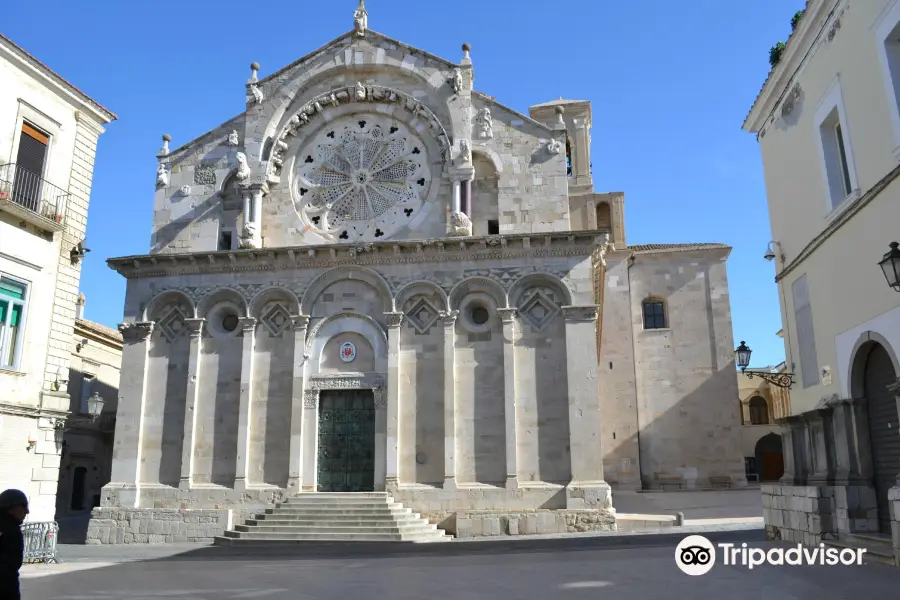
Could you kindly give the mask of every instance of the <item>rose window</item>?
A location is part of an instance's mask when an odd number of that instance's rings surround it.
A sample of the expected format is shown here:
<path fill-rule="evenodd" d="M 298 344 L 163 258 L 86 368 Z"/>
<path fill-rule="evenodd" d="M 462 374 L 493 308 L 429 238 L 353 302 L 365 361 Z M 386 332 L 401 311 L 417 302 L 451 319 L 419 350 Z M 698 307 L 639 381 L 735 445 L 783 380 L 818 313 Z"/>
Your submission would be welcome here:
<path fill-rule="evenodd" d="M 354 115 L 331 122 L 299 153 L 295 162 L 294 193 L 298 212 L 304 224 L 325 237 L 338 241 L 374 240 L 385 239 L 413 221 L 421 211 L 431 183 L 425 144 L 406 127 L 390 118 L 374 115 Z"/>

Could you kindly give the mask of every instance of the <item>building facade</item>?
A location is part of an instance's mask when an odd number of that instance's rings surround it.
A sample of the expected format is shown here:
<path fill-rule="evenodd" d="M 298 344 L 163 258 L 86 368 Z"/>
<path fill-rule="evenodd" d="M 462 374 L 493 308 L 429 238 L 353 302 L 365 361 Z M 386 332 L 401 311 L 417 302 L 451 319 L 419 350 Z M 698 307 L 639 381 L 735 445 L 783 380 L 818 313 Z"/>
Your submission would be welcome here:
<path fill-rule="evenodd" d="M 52 520 L 55 512 L 60 449 L 54 428 L 68 416 L 70 401 L 67 384 L 71 335 L 73 329 L 96 145 L 105 125 L 116 117 L 8 39 L 0 35 L 0 175 L 0 394 L 0 488 L 20 488 L 31 497 L 31 520 Z"/>
<path fill-rule="evenodd" d="M 810 0 L 777 65 L 773 68 L 743 127 L 757 135 L 762 153 L 773 237 L 766 257 L 774 260 L 783 316 L 788 369 L 796 376 L 791 394 L 792 416 L 785 422 L 782 434 L 787 462 L 783 485 L 766 488 L 767 524 L 771 534 L 814 543 L 823 538 L 851 538 L 856 533 L 879 533 L 889 541 L 900 498 L 895 488 L 900 467 L 900 432 L 895 384 L 900 370 L 896 352 L 900 349 L 900 296 L 888 286 L 878 263 L 898 235 L 896 226 L 900 217 L 899 159 L 900 155 L 900 77 L 897 69 L 900 44 L 900 5 L 894 0 L 859 2 Z M 895 522 L 893 546 L 900 547 L 899 531 Z M 812 503 L 796 502 L 798 497 L 812 498 Z"/>
<path fill-rule="evenodd" d="M 69 408 L 71 415 L 64 433 L 59 482 L 57 494 L 56 519 L 60 524 L 62 532 L 68 534 L 66 524 L 83 534 L 92 509 L 99 506 L 102 486 L 110 482 L 113 441 L 122 352 L 121 332 L 84 319 L 85 295 L 80 293 L 78 300 L 68 377 L 71 403 Z M 97 419 L 90 416 L 88 399 L 99 396 L 103 401 L 102 412 Z"/>
<path fill-rule="evenodd" d="M 246 89 L 246 107 L 236 118 L 174 150 L 167 135 L 159 158 L 150 254 L 108 261 L 127 280 L 123 361 L 112 476 L 94 518 L 106 541 L 145 541 L 124 519 L 127 510 L 230 508 L 235 520 L 297 492 L 387 490 L 398 501 L 450 529 L 456 514 L 538 510 L 578 511 L 587 528 L 613 527 L 609 487 L 744 485 L 733 352 L 726 266 L 729 247 L 719 244 L 627 246 L 622 193 L 594 193 L 590 159 L 591 103 L 563 100 L 532 106 L 526 116 L 473 89 L 474 67 L 468 44 L 456 64 L 369 30 L 365 6 L 357 9 L 354 30 L 265 78 L 254 62 Z"/>

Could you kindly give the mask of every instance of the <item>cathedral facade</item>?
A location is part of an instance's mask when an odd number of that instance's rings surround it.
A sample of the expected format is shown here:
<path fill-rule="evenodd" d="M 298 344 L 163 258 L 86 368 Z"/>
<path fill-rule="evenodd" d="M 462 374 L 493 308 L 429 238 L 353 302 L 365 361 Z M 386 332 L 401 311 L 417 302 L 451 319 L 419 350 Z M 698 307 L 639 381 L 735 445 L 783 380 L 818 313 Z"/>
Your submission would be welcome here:
<path fill-rule="evenodd" d="M 535 105 L 524 115 L 473 89 L 474 66 L 468 45 L 456 64 L 370 30 L 364 5 L 355 14 L 355 29 L 266 78 L 254 62 L 246 89 L 246 111 L 176 150 L 165 135 L 158 166 L 150 253 L 110 260 L 109 265 L 128 279 L 122 332 L 125 339 L 112 475 L 95 518 L 109 518 L 110 511 L 233 510 L 235 521 L 287 496 L 303 492 L 382 491 L 439 524 L 457 515 L 547 509 L 594 512 L 593 528 L 612 528 L 611 485 L 625 489 L 746 485 L 740 446 L 740 419 L 725 261 L 730 248 L 719 244 L 627 246 L 622 193 L 594 193 L 590 159 L 591 103 L 561 100 Z"/>

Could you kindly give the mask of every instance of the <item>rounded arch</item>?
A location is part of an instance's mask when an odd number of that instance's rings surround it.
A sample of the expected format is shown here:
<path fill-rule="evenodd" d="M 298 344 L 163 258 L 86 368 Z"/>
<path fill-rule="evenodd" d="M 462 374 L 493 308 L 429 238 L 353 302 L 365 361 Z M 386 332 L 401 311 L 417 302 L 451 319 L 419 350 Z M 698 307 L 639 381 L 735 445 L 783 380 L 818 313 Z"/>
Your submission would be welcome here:
<path fill-rule="evenodd" d="M 229 287 L 219 288 L 203 297 L 197 305 L 197 315 L 202 318 L 205 318 L 209 311 L 217 304 L 221 302 L 228 302 L 234 304 L 240 312 L 242 317 L 248 316 L 246 299 L 241 293 L 234 289 Z"/>
<path fill-rule="evenodd" d="M 865 396 L 865 370 L 867 359 L 871 351 L 877 346 L 882 346 L 889 356 L 894 367 L 894 372 L 900 375 L 900 364 L 896 353 L 889 341 L 880 333 L 873 331 L 866 331 L 858 338 L 850 355 L 849 390 L 851 398 L 860 398 Z"/>
<path fill-rule="evenodd" d="M 363 267 L 349 266 L 342 266 L 330 269 L 316 277 L 310 284 L 303 295 L 301 306 L 302 314 L 309 314 L 314 303 L 327 287 L 340 280 L 357 280 L 367 283 L 381 293 L 390 310 L 394 311 L 394 295 L 390 286 L 387 282 L 379 273 Z"/>
<path fill-rule="evenodd" d="M 343 312 L 323 318 L 315 324 L 308 337 L 304 357 L 314 359 L 308 362 L 311 368 L 310 374 L 316 374 L 319 368 L 322 351 L 329 340 L 335 336 L 347 332 L 356 333 L 364 337 L 372 347 L 374 353 L 377 372 L 387 372 L 387 335 L 383 327 L 370 316 L 353 312 Z"/>
<path fill-rule="evenodd" d="M 485 293 L 493 298 L 499 308 L 508 308 L 508 300 L 506 292 L 502 286 L 495 281 L 485 277 L 470 277 L 460 282 L 451 290 L 448 300 L 449 307 L 453 310 L 458 310 L 461 300 L 468 294 L 475 292 L 480 292 Z"/>
<path fill-rule="evenodd" d="M 560 295 L 560 306 L 568 306 L 572 304 L 571 292 L 563 281 L 558 277 L 554 275 L 546 273 L 533 273 L 524 276 L 515 281 L 511 287 L 508 294 L 510 306 L 517 307 L 522 296 L 531 286 L 542 285 L 555 289 Z"/>
<path fill-rule="evenodd" d="M 406 302 L 418 294 L 437 295 L 441 300 L 440 310 L 449 310 L 448 296 L 444 289 L 434 283 L 422 280 L 406 284 L 396 294 L 394 300 L 394 305 L 397 310 L 402 310 Z"/>
<path fill-rule="evenodd" d="M 611 230 L 612 228 L 612 213 L 610 203 L 604 200 L 596 203 L 595 208 L 596 229 Z"/>
<path fill-rule="evenodd" d="M 782 477 L 784 472 L 783 450 L 781 437 L 774 433 L 768 433 L 760 438 L 757 442 L 754 449 L 754 454 L 757 471 L 760 481 L 776 481 Z"/>
<path fill-rule="evenodd" d="M 500 155 L 493 150 L 484 145 L 478 144 L 474 144 L 471 148 L 473 154 L 479 154 L 485 157 L 492 163 L 497 174 L 498 174 L 503 172 L 503 164 Z"/>
<path fill-rule="evenodd" d="M 290 290 L 282 287 L 274 286 L 269 286 L 260 291 L 250 300 L 248 309 L 249 315 L 256 318 L 260 318 L 262 310 L 266 304 L 272 301 L 285 301 L 289 305 L 288 309 L 292 315 L 297 315 L 300 311 L 300 302 L 297 296 Z"/>
<path fill-rule="evenodd" d="M 749 399 L 748 404 L 749 416 L 751 425 L 766 425 L 770 424 L 769 413 L 769 403 L 765 398 L 759 395 L 755 395 Z"/>
<path fill-rule="evenodd" d="M 181 306 L 187 309 L 187 316 L 190 318 L 196 317 L 196 308 L 192 300 L 187 294 L 180 290 L 166 290 L 153 297 L 147 305 L 143 313 L 143 321 L 155 321 L 160 316 L 159 311 L 165 307 L 173 304 Z"/>

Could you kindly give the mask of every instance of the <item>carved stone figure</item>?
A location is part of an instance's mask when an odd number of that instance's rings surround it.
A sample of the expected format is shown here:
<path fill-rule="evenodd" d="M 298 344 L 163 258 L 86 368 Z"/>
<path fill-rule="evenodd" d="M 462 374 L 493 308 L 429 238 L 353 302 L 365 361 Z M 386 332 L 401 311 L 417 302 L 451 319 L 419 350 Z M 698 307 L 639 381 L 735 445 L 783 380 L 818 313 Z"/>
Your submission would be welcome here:
<path fill-rule="evenodd" d="M 472 235 L 472 222 L 466 214 L 461 212 L 455 212 L 451 214 L 450 220 L 451 228 L 450 234 L 453 236 L 467 237 Z"/>
<path fill-rule="evenodd" d="M 472 153 L 470 144 L 468 140 L 460 140 L 460 151 L 458 156 L 459 164 L 472 164 Z"/>
<path fill-rule="evenodd" d="M 358 102 L 362 102 L 366 100 L 367 95 L 365 86 L 362 83 L 358 82 L 355 87 L 355 97 Z"/>
<path fill-rule="evenodd" d="M 368 20 L 367 9 L 366 11 L 364 0 L 360 0 L 359 6 L 354 12 L 354 28 L 357 35 L 364 36 L 368 27 Z"/>
<path fill-rule="evenodd" d="M 260 104 L 264 101 L 264 97 L 263 93 L 256 84 L 252 84 L 248 87 L 250 87 L 250 91 L 253 97 L 252 103 Z"/>
<path fill-rule="evenodd" d="M 232 132 L 228 135 L 227 140 L 228 145 L 233 146 L 238 146 L 240 142 L 239 134 L 237 130 L 232 130 Z"/>
<path fill-rule="evenodd" d="M 157 187 L 165 187 L 169 185 L 169 173 L 167 169 L 165 164 L 160 164 L 157 171 Z"/>
<path fill-rule="evenodd" d="M 236 156 L 238 167 L 236 177 L 239 181 L 245 181 L 249 178 L 251 174 L 251 170 L 248 164 L 246 156 L 244 152 L 238 152 Z"/>
<path fill-rule="evenodd" d="M 553 155 L 558 155 L 562 150 L 563 145 L 559 140 L 555 139 L 551 139 L 546 146 L 548 152 Z"/>
<path fill-rule="evenodd" d="M 457 94 L 461 92 L 463 88 L 463 81 L 461 69 L 455 68 L 450 82 L 453 90 Z"/>
<path fill-rule="evenodd" d="M 251 249 L 258 248 L 259 231 L 256 223 L 249 222 L 244 225 L 239 241 L 239 247 L 242 249 Z"/>
<path fill-rule="evenodd" d="M 606 258 L 608 252 L 616 250 L 615 246 L 610 240 L 610 236 L 607 232 L 604 236 L 604 240 L 603 244 L 599 247 L 597 251 L 597 255 L 603 267 L 607 267 Z"/>
<path fill-rule="evenodd" d="M 492 116 L 489 108 L 484 108 L 479 110 L 475 118 L 476 130 L 476 137 L 483 139 L 492 139 L 493 135 Z"/>

